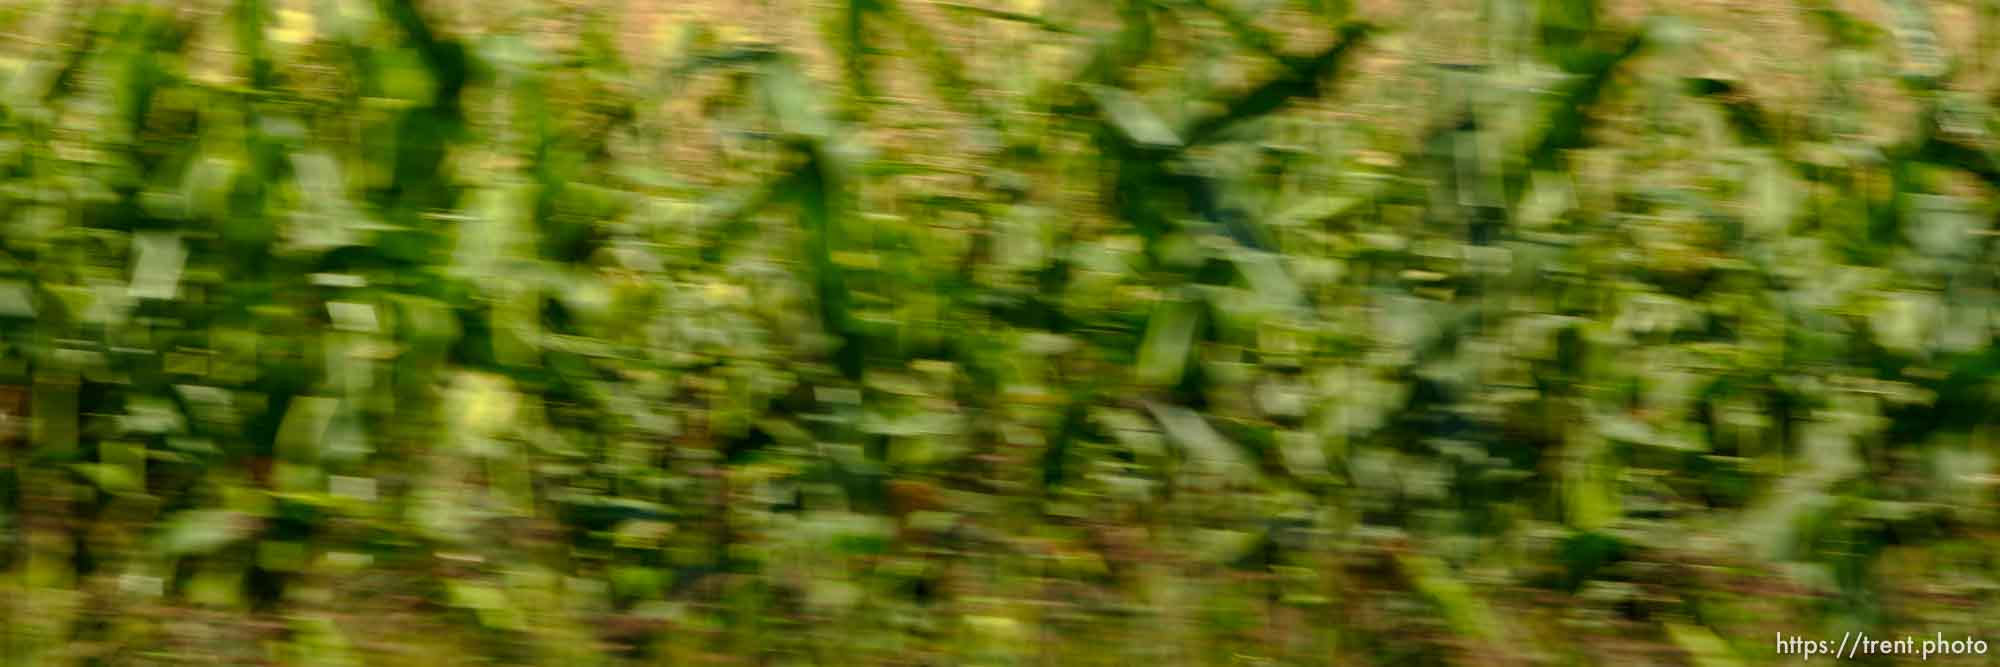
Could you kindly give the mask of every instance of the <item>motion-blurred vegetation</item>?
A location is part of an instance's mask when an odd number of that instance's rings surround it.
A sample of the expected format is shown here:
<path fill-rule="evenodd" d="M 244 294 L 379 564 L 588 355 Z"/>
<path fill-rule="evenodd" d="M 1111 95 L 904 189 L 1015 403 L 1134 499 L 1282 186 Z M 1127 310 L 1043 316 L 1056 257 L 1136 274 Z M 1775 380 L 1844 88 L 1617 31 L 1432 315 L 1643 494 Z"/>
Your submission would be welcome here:
<path fill-rule="evenodd" d="M 0 550 L 0 665 L 563 665 L 1738 664 L 1774 661 L 1773 633 L 1971 636 L 2000 641 L 1996 445 L 1995 112 L 2000 3 L 1992 0 L 1605 1 L 1579 0 L 754 0 L 574 2 L 355 0 L 10 0 L 0 12 Z"/>

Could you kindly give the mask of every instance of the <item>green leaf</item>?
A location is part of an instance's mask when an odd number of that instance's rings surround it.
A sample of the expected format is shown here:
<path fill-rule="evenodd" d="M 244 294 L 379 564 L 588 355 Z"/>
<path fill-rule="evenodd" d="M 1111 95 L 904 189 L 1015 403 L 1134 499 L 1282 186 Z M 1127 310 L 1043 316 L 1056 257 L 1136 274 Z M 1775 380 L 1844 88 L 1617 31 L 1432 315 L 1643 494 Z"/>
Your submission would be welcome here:
<path fill-rule="evenodd" d="M 1055 22 L 1040 16 L 972 4 L 944 1 L 931 3 L 941 9 L 973 14 L 989 18 L 1027 24 L 1049 32 L 1066 35 L 1081 34 L 1078 30 Z"/>
<path fill-rule="evenodd" d="M 135 258 L 131 276 L 130 293 L 133 298 L 171 300 L 177 297 L 187 257 L 186 247 L 178 235 L 154 232 L 143 232 L 135 235 L 133 239 Z"/>
<path fill-rule="evenodd" d="M 1140 146 L 1155 148 L 1170 148 L 1182 146 L 1181 141 L 1169 126 L 1140 99 L 1128 91 L 1110 87 L 1093 85 L 1086 88 L 1104 111 L 1111 125 L 1120 131 L 1127 139 Z"/>
<path fill-rule="evenodd" d="M 867 58 L 873 50 L 869 43 L 869 24 L 872 19 L 877 19 L 883 8 L 877 0 L 845 0 L 841 3 L 840 26 L 840 43 L 843 61 L 850 84 L 858 96 L 866 98 L 874 95 L 871 75 Z"/>
<path fill-rule="evenodd" d="M 213 554 L 250 536 L 255 523 L 250 517 L 236 512 L 224 510 L 190 510 L 176 514 L 165 521 L 157 537 L 160 551 L 167 557 L 198 556 Z"/>
<path fill-rule="evenodd" d="M 1281 74 L 1224 103 L 1222 111 L 1195 121 L 1180 135 L 1188 146 L 1204 144 L 1214 140 L 1225 131 L 1244 122 L 1265 116 L 1282 108 L 1294 99 L 1319 97 L 1327 88 L 1325 79 L 1343 67 L 1373 31 L 1371 26 L 1358 23 L 1342 25 L 1335 43 L 1313 56 L 1288 62 Z"/>
<path fill-rule="evenodd" d="M 1408 552 L 1396 555 L 1396 561 L 1415 589 L 1438 606 L 1450 627 L 1460 635 L 1486 642 L 1497 642 L 1504 630 L 1491 606 L 1466 583 L 1452 574 L 1448 566 L 1432 556 Z"/>
<path fill-rule="evenodd" d="M 126 492 L 140 489 L 142 479 L 134 476 L 125 466 L 101 463 L 73 464 L 70 468 L 101 489 L 108 492 Z"/>
<path fill-rule="evenodd" d="M 32 319 L 36 316 L 35 295 L 33 288 L 27 284 L 15 281 L 0 281 L 0 317 L 11 318 Z"/>
<path fill-rule="evenodd" d="M 1155 308 L 1138 351 L 1136 366 L 1136 379 L 1143 384 L 1158 386 L 1172 385 L 1180 381 L 1194 351 L 1195 338 L 1200 320 L 1200 309 L 1197 303 L 1184 299 L 1171 299 L 1160 302 Z"/>
<path fill-rule="evenodd" d="M 1734 667 L 1743 664 L 1735 655 L 1724 641 L 1706 626 L 1669 622 L 1664 625 L 1669 638 L 1686 653 L 1697 667 Z"/>
<path fill-rule="evenodd" d="M 1152 402 L 1148 402 L 1147 406 L 1171 441 L 1179 445 L 1190 459 L 1212 464 L 1218 463 L 1225 464 L 1245 465 L 1249 463 L 1240 445 L 1230 441 L 1217 431 L 1198 413 L 1183 407 Z"/>
<path fill-rule="evenodd" d="M 455 580 L 444 583 L 451 605 L 474 611 L 481 625 L 491 628 L 514 631 L 525 631 L 528 627 L 526 617 L 513 603 L 502 589 L 492 585 Z"/>

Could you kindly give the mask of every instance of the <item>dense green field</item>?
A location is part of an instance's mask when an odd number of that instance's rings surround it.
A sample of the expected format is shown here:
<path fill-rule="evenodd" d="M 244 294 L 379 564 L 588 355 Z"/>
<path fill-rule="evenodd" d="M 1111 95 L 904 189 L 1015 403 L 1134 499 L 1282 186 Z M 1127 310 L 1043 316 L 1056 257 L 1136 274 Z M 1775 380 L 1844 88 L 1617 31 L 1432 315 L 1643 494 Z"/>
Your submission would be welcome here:
<path fill-rule="evenodd" d="M 0 665 L 1055 665 L 1752 664 L 1793 661 L 1773 638 L 2000 638 L 1996 209 L 2000 4 L 1989 0 L 1610 1 L 1572 0 L 699 0 L 686 3 L 355 0 L 9 0 L 0 9 L 0 550 Z"/>

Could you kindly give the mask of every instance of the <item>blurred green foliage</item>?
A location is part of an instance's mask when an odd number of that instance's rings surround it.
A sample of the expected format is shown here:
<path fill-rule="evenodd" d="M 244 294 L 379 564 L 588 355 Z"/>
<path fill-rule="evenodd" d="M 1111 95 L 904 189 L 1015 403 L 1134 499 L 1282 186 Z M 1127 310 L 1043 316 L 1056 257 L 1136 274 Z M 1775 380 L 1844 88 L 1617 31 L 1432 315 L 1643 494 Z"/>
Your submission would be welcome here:
<path fill-rule="evenodd" d="M 1991 2 L 1597 3 L 1592 1 L 1082 0 L 456 3 L 397 0 L 77 1 L 0 5 L 0 411 L 0 665 L 555 664 L 1741 664 L 1774 660 L 1773 633 L 2000 637 L 1995 552 L 1995 335 L 1993 39 L 2000 6 Z"/>

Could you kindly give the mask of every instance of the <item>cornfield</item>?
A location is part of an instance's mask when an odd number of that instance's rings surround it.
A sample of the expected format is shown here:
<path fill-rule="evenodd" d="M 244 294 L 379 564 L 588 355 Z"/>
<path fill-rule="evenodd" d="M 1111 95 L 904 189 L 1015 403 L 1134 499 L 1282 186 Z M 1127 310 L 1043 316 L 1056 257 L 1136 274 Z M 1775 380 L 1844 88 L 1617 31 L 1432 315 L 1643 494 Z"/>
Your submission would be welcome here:
<path fill-rule="evenodd" d="M 1783 638 L 2000 639 L 2000 472 L 1996 121 L 2000 1 L 1898 0 L 756 0 L 667 2 L 328 0 L 11 0 L 0 7 L 0 489 L 0 665 L 702 665 L 1752 664 L 1796 660 Z"/>

